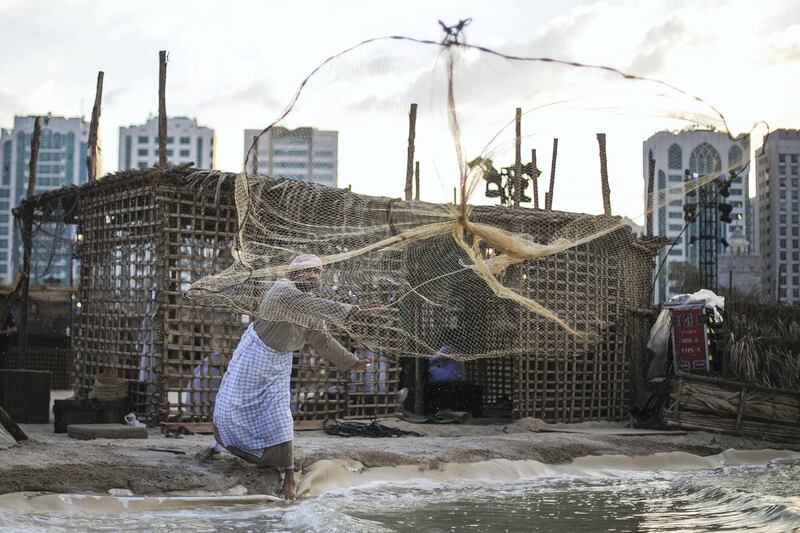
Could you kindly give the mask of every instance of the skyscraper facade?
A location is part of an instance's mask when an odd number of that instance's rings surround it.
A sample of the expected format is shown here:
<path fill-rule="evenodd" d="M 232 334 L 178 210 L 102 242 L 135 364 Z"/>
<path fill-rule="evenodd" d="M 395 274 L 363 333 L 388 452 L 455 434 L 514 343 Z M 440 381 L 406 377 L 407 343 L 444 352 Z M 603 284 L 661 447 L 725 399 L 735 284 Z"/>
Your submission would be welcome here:
<path fill-rule="evenodd" d="M 645 199 L 645 211 L 651 219 L 655 235 L 665 236 L 676 243 L 661 250 L 657 260 L 659 265 L 663 264 L 655 281 L 654 302 L 660 304 L 675 293 L 674 284 L 670 282 L 670 271 L 673 264 L 683 262 L 699 266 L 698 242 L 699 230 L 697 222 L 688 223 L 685 219 L 683 205 L 687 203 L 684 181 L 688 171 L 689 179 L 696 179 L 701 176 L 727 174 L 730 170 L 743 168 L 748 159 L 750 146 L 749 136 L 741 135 L 734 140 L 724 133 L 700 130 L 676 133 L 670 132 L 658 132 L 645 141 L 643 147 L 643 168 Z M 730 195 L 723 200 L 731 206 L 731 223 L 721 223 L 717 253 L 724 255 L 728 253 L 726 244 L 732 240 L 736 241 L 749 240 L 747 219 L 749 199 L 749 169 L 745 169 L 731 184 L 729 189 Z M 648 159 L 651 152 L 655 162 L 655 172 L 651 204 L 647 206 L 648 168 Z"/>
<path fill-rule="evenodd" d="M 284 178 L 322 184 L 331 187 L 338 187 L 338 131 L 322 131 L 307 127 L 303 127 L 292 130 L 280 127 L 275 127 L 262 136 L 258 142 L 255 158 L 249 152 L 255 138 L 261 130 L 245 130 L 244 149 L 244 157 L 250 170 L 257 165 L 258 173 L 277 178 Z"/>
<path fill-rule="evenodd" d="M 195 167 L 213 169 L 215 165 L 215 139 L 214 130 L 207 127 L 199 126 L 196 120 L 184 117 L 177 117 L 167 119 L 166 157 L 168 162 L 175 165 L 193 162 Z M 158 118 L 150 118 L 143 124 L 119 128 L 119 170 L 143 169 L 155 166 L 159 163 Z"/>
<path fill-rule="evenodd" d="M 15 231 L 14 220 L 11 210 L 18 205 L 27 191 L 28 184 L 31 141 L 35 116 L 16 116 L 13 129 L 3 129 L 0 133 L 0 277 L 7 283 L 11 283 L 22 263 L 22 243 L 19 231 Z M 36 175 L 35 192 L 40 193 L 71 185 L 78 185 L 86 182 L 88 178 L 86 163 L 89 124 L 81 118 L 71 118 L 44 116 L 41 120 L 41 132 Z M 75 279 L 77 265 L 73 259 L 70 247 L 63 241 L 71 239 L 74 234 L 73 229 L 63 227 L 37 233 L 32 253 L 31 282 L 50 282 L 69 284 Z"/>
<path fill-rule="evenodd" d="M 765 137 L 763 145 L 756 152 L 757 227 L 758 237 L 758 253 L 766 263 L 764 288 L 767 301 L 781 303 L 800 304 L 800 130 L 779 129 Z"/>

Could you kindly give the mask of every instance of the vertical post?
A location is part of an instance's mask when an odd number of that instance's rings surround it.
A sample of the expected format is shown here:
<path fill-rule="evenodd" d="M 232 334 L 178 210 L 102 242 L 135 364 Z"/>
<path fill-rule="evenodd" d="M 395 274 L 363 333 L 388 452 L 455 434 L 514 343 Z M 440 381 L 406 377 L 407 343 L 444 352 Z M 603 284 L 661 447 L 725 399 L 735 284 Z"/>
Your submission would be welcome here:
<path fill-rule="evenodd" d="M 415 135 L 417 107 L 417 103 L 413 103 L 410 105 L 409 118 L 409 123 L 408 146 L 405 191 L 405 200 L 412 200 L 412 184 L 414 168 Z"/>
<path fill-rule="evenodd" d="M 531 177 L 532 181 L 533 193 L 534 208 L 539 210 L 539 199 L 538 180 L 537 161 L 536 150 L 532 148 L 531 153 L 531 170 L 532 174 Z"/>
<path fill-rule="evenodd" d="M 654 198 L 653 191 L 655 175 L 655 160 L 653 156 L 652 150 L 648 150 L 648 166 L 647 199 L 647 205 L 645 210 L 646 218 L 646 236 L 653 236 L 653 216 L 656 210 L 653 205 L 653 200 Z"/>
<path fill-rule="evenodd" d="M 29 174 L 26 198 L 26 202 L 23 209 L 23 228 L 22 232 L 23 248 L 22 283 L 21 292 L 20 315 L 18 339 L 21 356 L 25 357 L 28 347 L 29 294 L 33 231 L 33 207 L 29 202 L 34 194 L 35 187 L 41 129 L 41 117 L 37 116 L 35 120 L 31 143 L 29 165 Z"/>
<path fill-rule="evenodd" d="M 418 415 L 423 415 L 425 412 L 425 400 L 424 396 L 426 367 L 425 362 L 419 357 L 414 357 L 415 362 L 414 364 L 415 376 L 414 383 L 415 388 L 414 395 L 414 412 Z"/>
<path fill-rule="evenodd" d="M 159 153 L 159 166 L 164 169 L 167 165 L 166 145 L 167 129 L 167 118 L 165 98 L 165 91 L 167 64 L 167 52 L 163 50 L 159 52 L 159 104 L 158 127 Z"/>
<path fill-rule="evenodd" d="M 515 165 L 513 205 L 515 207 L 519 207 L 521 199 L 521 188 L 522 182 L 521 169 L 522 165 L 521 160 L 521 108 L 516 108 L 515 117 Z"/>
<path fill-rule="evenodd" d="M 415 165 L 415 189 L 414 200 L 420 200 L 420 162 L 416 160 Z"/>
<path fill-rule="evenodd" d="M 557 156 L 558 143 L 558 139 L 554 137 L 553 143 L 553 147 L 552 156 L 550 177 L 549 186 L 549 190 L 545 196 L 545 210 L 552 210 L 554 190 Z"/>
<path fill-rule="evenodd" d="M 604 215 L 611 216 L 610 191 L 608 180 L 607 165 L 606 142 L 606 133 L 597 133 L 596 135 L 599 146 L 601 183 L 604 209 Z"/>
<path fill-rule="evenodd" d="M 453 189 L 453 204 L 456 205 L 457 205 L 457 189 L 455 186 Z"/>
<path fill-rule="evenodd" d="M 101 107 L 104 73 L 102 70 L 98 74 L 95 100 L 92 112 L 88 137 L 88 153 L 86 163 L 89 182 L 98 179 L 98 136 L 99 120 L 101 112 Z"/>

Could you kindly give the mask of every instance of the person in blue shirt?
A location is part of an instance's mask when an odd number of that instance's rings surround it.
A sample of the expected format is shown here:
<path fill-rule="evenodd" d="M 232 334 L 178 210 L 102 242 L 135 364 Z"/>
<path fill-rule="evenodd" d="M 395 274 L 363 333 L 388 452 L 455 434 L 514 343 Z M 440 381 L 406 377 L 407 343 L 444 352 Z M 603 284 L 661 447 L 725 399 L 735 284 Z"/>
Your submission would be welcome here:
<path fill-rule="evenodd" d="M 457 381 L 464 378 L 464 363 L 448 356 L 454 353 L 453 349 L 449 344 L 444 344 L 429 361 L 429 374 L 432 382 L 444 382 Z"/>

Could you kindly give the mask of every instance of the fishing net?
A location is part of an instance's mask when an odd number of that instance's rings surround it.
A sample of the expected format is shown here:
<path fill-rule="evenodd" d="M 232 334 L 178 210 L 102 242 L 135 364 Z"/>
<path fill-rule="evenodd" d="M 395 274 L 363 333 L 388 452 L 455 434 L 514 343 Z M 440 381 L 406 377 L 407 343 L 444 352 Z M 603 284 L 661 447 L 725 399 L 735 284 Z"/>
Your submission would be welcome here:
<path fill-rule="evenodd" d="M 363 42 L 322 62 L 302 83 L 283 114 L 254 138 L 235 186 L 239 231 L 231 253 L 236 261 L 224 271 L 194 282 L 187 294 L 192 300 L 273 321 L 282 321 L 310 328 L 343 331 L 375 353 L 430 357 L 446 345 L 448 357 L 464 360 L 525 354 L 533 337 L 550 339 L 552 352 L 575 352 L 605 338 L 626 310 L 649 304 L 655 247 L 643 244 L 622 217 L 602 213 L 597 131 L 608 134 L 611 183 L 641 183 L 642 168 L 614 170 L 615 161 L 631 158 L 630 150 L 640 150 L 641 141 L 657 130 L 708 129 L 730 134 L 724 116 L 709 104 L 666 83 L 626 74 L 615 69 L 493 50 L 464 42 L 464 23 L 446 29 L 441 42 L 394 36 Z M 314 297 L 357 306 L 353 311 L 306 298 L 272 298 L 266 296 L 275 283 L 314 263 L 289 264 L 300 254 L 317 254 L 325 267 Z M 338 163 L 316 165 L 312 139 L 293 148 L 291 130 L 308 126 L 337 132 Z M 723 183 L 730 171 L 741 172 L 746 165 L 688 178 L 677 186 L 684 195 Z M 628 186 L 610 197 L 619 211 L 642 215 L 646 202 Z M 415 196 L 427 200 L 386 198 L 386 190 L 401 192 L 410 173 L 410 161 L 417 161 L 421 170 Z M 408 151 L 410 102 L 418 103 L 412 157 Z M 339 189 L 321 185 L 333 170 L 338 170 Z M 307 168 L 306 183 L 292 179 L 291 168 Z M 663 194 L 649 203 L 657 208 L 668 203 Z M 516 107 L 525 131 L 517 135 Z M 279 152 L 294 159 L 277 165 Z"/>

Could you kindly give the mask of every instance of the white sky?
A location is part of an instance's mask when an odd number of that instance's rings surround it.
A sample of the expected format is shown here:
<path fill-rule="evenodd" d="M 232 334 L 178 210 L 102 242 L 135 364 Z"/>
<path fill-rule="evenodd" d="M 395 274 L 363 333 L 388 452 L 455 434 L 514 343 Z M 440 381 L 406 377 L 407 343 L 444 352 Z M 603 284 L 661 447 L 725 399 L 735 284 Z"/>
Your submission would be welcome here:
<path fill-rule="evenodd" d="M 286 1 L 57 1 L 0 0 L 0 127 L 12 127 L 14 114 L 90 115 L 98 69 L 106 72 L 101 124 L 104 172 L 117 170 L 118 126 L 141 123 L 157 110 L 158 50 L 169 50 L 167 105 L 169 116 L 187 115 L 216 130 L 218 169 L 241 170 L 244 128 L 264 127 L 276 118 L 302 79 L 325 58 L 366 38 L 393 34 L 440 40 L 438 18 L 453 24 L 460 18 L 474 18 L 466 33 L 467 42 L 521 55 L 546 56 L 612 66 L 636 74 L 661 79 L 706 99 L 725 114 L 735 132 L 747 131 L 758 120 L 767 120 L 771 127 L 800 127 L 800 7 L 796 1 L 628 1 L 586 2 L 571 0 L 539 2 L 486 1 L 320 2 Z M 310 99 L 291 125 L 331 126 L 340 130 L 339 186 L 353 185 L 354 191 L 401 197 L 405 170 L 406 107 L 411 98 L 420 101 L 418 147 L 423 167 L 422 199 L 434 201 L 451 198 L 454 155 L 437 103 L 442 87 L 422 69 L 435 54 L 407 56 L 418 49 L 401 44 L 394 48 L 379 46 L 380 56 L 359 55 L 331 77 L 322 76 L 305 97 Z M 641 211 L 641 142 L 668 123 L 664 118 L 648 117 L 648 100 L 641 101 L 633 119 L 619 113 L 585 118 L 584 109 L 527 115 L 523 122 L 523 158 L 537 147 L 540 167 L 548 174 L 552 136 L 560 137 L 556 209 L 601 212 L 595 131 L 607 131 L 612 198 L 615 213 L 636 217 Z M 464 145 L 482 146 L 497 130 L 496 124 L 513 119 L 513 109 L 553 101 L 563 94 L 596 94 L 586 75 L 558 77 L 538 66 L 525 67 L 525 76 L 515 83 L 503 66 L 477 63 L 466 82 L 457 86 L 465 126 Z M 617 92 L 597 105 L 638 105 Z M 662 113 L 687 102 L 669 99 Z M 765 130 L 759 129 L 752 142 L 757 146 Z M 504 166 L 512 161 L 497 155 Z"/>

